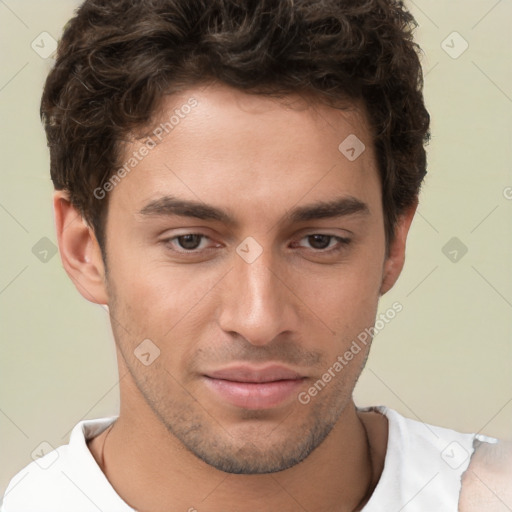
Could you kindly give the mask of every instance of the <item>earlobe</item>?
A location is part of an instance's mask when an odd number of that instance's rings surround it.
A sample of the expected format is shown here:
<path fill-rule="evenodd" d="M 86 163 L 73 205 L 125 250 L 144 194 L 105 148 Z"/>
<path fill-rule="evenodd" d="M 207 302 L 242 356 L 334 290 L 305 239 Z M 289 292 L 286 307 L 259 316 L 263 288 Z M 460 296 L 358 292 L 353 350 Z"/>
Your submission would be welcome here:
<path fill-rule="evenodd" d="M 105 271 L 100 249 L 92 228 L 86 224 L 81 215 L 70 202 L 69 195 L 65 190 L 54 191 L 53 201 L 56 227 L 59 249 L 63 265 L 67 273 L 82 296 L 93 303 L 108 304 L 108 295 L 106 291 L 105 276 Z"/>
<path fill-rule="evenodd" d="M 380 295 L 384 295 L 393 287 L 401 272 L 405 261 L 405 253 L 407 236 L 418 205 L 418 199 L 415 203 L 399 216 L 395 229 L 395 236 L 389 248 L 389 254 L 385 261 L 383 271 L 383 277 L 380 291 Z"/>

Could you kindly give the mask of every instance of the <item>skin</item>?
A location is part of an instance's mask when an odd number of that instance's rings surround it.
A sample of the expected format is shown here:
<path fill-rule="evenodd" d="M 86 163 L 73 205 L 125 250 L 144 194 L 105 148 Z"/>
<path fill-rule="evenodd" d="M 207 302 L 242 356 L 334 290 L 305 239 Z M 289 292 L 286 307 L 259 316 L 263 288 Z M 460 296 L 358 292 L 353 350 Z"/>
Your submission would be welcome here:
<path fill-rule="evenodd" d="M 364 330 L 374 324 L 379 298 L 393 286 L 403 267 L 406 238 L 417 205 L 401 214 L 387 258 L 380 184 L 366 112 L 361 104 L 352 103 L 343 111 L 292 94 L 283 100 L 245 94 L 224 85 L 210 84 L 166 98 L 158 110 L 164 120 L 192 96 L 199 104 L 110 192 L 106 237 L 107 274 L 93 230 L 77 214 L 64 190 L 55 192 L 54 203 L 59 246 L 64 267 L 82 295 L 93 303 L 108 304 L 118 356 L 121 400 L 120 416 L 110 431 L 101 456 L 106 431 L 89 443 L 90 450 L 118 494 L 132 507 L 146 511 L 175 510 L 254 511 L 264 503 L 266 511 L 314 510 L 320 512 L 354 510 L 368 488 L 374 489 L 382 471 L 387 443 L 387 419 L 376 412 L 357 412 L 351 395 L 368 355 L 369 343 L 305 406 L 296 395 L 309 389 Z M 276 407 L 255 410 L 227 403 L 206 385 L 204 373 L 242 362 L 259 367 L 277 361 L 303 375 L 299 390 Z M 205 204 L 225 211 L 233 222 L 176 215 L 140 214 L 146 205 L 164 195 Z M 289 213 L 297 208 L 348 197 L 366 204 L 366 212 L 291 222 Z M 348 135 L 355 133 L 367 148 L 355 161 L 349 161 L 337 148 Z M 235 251 L 247 237 L 253 237 L 262 249 L 261 255 L 249 264 Z M 159 348 L 161 354 L 146 367 L 133 352 L 147 338 Z M 198 249 L 188 256 L 176 237 L 188 233 L 205 234 Z M 319 249 L 314 234 L 330 235 L 327 249 Z M 135 140 L 124 149 L 127 158 L 144 143 Z M 351 239 L 349 245 L 341 245 L 336 237 Z M 372 449 L 368 451 L 365 429 Z"/>
<path fill-rule="evenodd" d="M 477 512 L 481 511 L 492 512 L 505 512 L 512 508 L 512 464 L 512 441 L 501 440 L 494 444 L 483 443 L 476 448 L 467 470 L 463 475 L 459 505 L 459 511 L 464 512 Z"/>

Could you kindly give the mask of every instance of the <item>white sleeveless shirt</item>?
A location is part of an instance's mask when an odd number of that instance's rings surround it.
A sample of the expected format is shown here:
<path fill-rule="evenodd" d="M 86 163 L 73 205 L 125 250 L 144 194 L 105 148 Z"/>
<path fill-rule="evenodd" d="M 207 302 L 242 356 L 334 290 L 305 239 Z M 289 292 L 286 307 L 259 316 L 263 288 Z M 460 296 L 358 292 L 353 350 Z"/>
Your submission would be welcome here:
<path fill-rule="evenodd" d="M 466 434 L 408 419 L 393 410 L 383 406 L 358 409 L 362 411 L 373 410 L 385 415 L 389 424 L 387 450 L 383 472 L 371 498 L 364 508 L 364 512 L 457 512 L 462 475 L 467 468 L 474 450 L 474 441 L 497 442 L 494 438 L 472 434 Z M 98 435 L 110 425 L 118 416 L 81 421 L 72 430 L 69 443 L 58 448 L 33 461 L 12 478 L 6 490 L 0 512 L 99 512 L 136 512 L 116 492 L 96 462 L 85 441 Z"/>
<path fill-rule="evenodd" d="M 434 426 L 404 417 L 395 411 L 384 406 L 357 408 L 361 411 L 375 411 L 385 415 L 388 419 L 389 428 L 387 448 L 384 468 L 380 479 L 368 503 L 362 510 L 366 512 L 457 512 L 461 487 L 461 478 L 468 467 L 475 447 L 475 440 L 482 442 L 496 443 L 497 439 L 481 435 L 460 433 L 450 429 Z"/>

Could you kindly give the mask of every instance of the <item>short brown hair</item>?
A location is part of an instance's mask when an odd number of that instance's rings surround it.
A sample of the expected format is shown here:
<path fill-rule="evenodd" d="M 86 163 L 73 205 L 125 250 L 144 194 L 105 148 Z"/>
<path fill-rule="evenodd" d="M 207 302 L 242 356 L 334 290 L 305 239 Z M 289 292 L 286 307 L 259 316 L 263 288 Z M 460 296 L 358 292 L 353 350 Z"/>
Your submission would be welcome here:
<path fill-rule="evenodd" d="M 411 35 L 417 23 L 399 0 L 86 0 L 66 26 L 58 47 L 57 60 L 46 81 L 41 107 L 51 157 L 51 175 L 55 188 L 68 190 L 73 204 L 93 228 L 104 251 L 104 231 L 108 201 L 97 198 L 93 192 L 110 178 L 119 166 L 122 152 L 120 142 L 136 129 L 150 122 L 163 96 L 209 80 L 222 82 L 249 93 L 264 94 L 311 93 L 318 98 L 363 100 L 374 136 L 374 145 L 382 186 L 383 209 L 387 244 L 392 240 L 398 215 L 415 202 L 426 171 L 426 145 L 430 138 L 430 119 L 423 100 L 423 78 L 419 56 L 421 51 Z"/>

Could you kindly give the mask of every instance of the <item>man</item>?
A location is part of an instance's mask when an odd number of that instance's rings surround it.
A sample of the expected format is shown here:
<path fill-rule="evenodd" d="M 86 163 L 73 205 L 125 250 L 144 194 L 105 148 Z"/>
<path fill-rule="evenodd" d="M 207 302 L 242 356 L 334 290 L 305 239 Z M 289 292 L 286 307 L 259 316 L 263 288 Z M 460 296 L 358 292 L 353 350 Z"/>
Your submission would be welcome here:
<path fill-rule="evenodd" d="M 414 422 L 385 407 L 358 409 L 351 396 L 369 352 L 379 298 L 393 287 L 403 267 L 407 234 L 418 203 L 418 193 L 426 171 L 425 145 L 429 139 L 429 115 L 424 106 L 418 49 L 412 39 L 413 18 L 398 1 L 293 0 L 249 2 L 233 0 L 87 0 L 67 26 L 59 46 L 57 61 L 46 82 L 41 108 L 50 149 L 57 233 L 63 266 L 81 294 L 89 301 L 108 306 L 118 355 L 121 397 L 120 416 L 82 421 L 73 430 L 69 444 L 57 449 L 58 458 L 45 469 L 54 452 L 14 476 L 5 494 L 4 512 L 26 511 L 282 511 L 497 510 L 507 500 L 506 457 L 501 468 L 492 457 L 498 440 Z M 495 493 L 482 495 L 477 486 L 492 476 Z"/>

